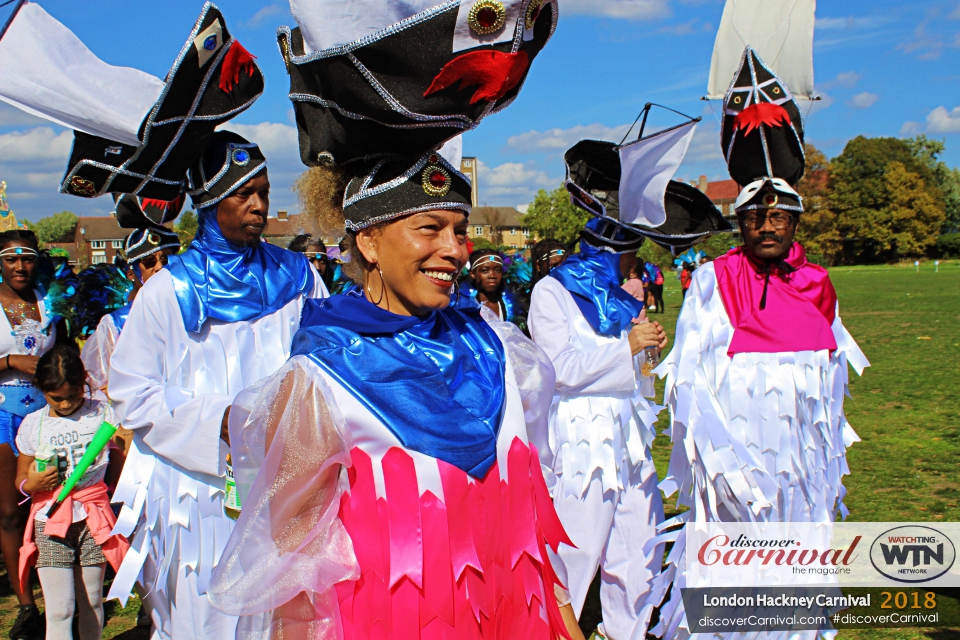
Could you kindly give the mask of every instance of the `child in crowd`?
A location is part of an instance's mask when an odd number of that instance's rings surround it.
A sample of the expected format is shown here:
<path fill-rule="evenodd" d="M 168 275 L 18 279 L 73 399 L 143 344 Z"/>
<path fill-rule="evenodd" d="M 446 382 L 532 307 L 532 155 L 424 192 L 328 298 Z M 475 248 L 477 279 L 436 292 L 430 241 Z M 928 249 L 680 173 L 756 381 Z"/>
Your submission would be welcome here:
<path fill-rule="evenodd" d="M 72 472 L 103 422 L 117 423 L 108 401 L 94 398 L 87 383 L 87 374 L 77 351 L 65 345 L 57 345 L 38 359 L 34 383 L 47 400 L 49 406 L 25 416 L 16 440 L 20 452 L 16 482 L 21 492 L 33 499 L 20 556 L 20 577 L 22 588 L 28 588 L 29 567 L 36 564 L 46 606 L 47 640 L 72 639 L 72 623 L 75 607 L 79 607 L 79 630 L 81 640 L 92 640 L 101 638 L 104 619 L 102 596 L 106 562 L 118 568 L 129 545 L 123 537 L 110 535 L 116 519 L 110 507 L 106 479 L 109 463 L 108 449 L 104 450 L 86 472 L 55 514 L 48 519 L 47 512 L 55 497 L 55 492 Z M 43 463 L 52 458 L 43 471 L 38 471 L 37 458 Z"/>

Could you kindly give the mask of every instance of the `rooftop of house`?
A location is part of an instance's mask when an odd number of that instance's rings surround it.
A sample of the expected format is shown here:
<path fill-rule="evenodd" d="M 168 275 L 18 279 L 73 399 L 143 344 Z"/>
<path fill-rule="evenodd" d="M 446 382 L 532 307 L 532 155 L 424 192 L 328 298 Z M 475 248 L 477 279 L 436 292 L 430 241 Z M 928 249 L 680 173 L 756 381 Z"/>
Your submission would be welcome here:
<path fill-rule="evenodd" d="M 78 227 L 84 240 L 88 241 L 103 240 L 122 240 L 129 234 L 129 230 L 121 228 L 114 216 L 83 216 L 78 219 Z"/>
<path fill-rule="evenodd" d="M 735 180 L 724 180 L 722 181 L 716 181 L 707 183 L 705 193 L 715 204 L 719 201 L 726 200 L 735 201 L 741 189 Z"/>
<path fill-rule="evenodd" d="M 268 238 L 277 237 L 292 237 L 307 232 L 300 220 L 301 216 L 297 214 L 290 215 L 283 211 L 279 211 L 277 217 L 268 217 L 266 227 L 263 235 Z"/>
<path fill-rule="evenodd" d="M 470 224 L 491 225 L 495 221 L 501 227 L 523 227 L 523 214 L 514 207 L 474 207 L 469 217 Z"/>

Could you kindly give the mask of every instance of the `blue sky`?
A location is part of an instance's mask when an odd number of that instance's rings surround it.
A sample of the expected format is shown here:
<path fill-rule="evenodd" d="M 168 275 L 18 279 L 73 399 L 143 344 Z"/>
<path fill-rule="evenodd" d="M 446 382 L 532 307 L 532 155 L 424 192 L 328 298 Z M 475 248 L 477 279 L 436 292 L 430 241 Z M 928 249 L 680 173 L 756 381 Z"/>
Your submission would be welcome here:
<path fill-rule="evenodd" d="M 529 202 L 538 189 L 558 186 L 563 177 L 562 152 L 581 138 L 620 139 L 646 101 L 658 102 L 704 118 L 677 177 L 691 179 L 705 173 L 711 180 L 727 178 L 719 149 L 718 102 L 703 102 L 714 37 L 723 7 L 723 0 L 561 0 L 561 19 L 555 36 L 534 63 L 523 92 L 509 109 L 487 119 L 464 139 L 465 154 L 481 159 L 480 201 L 490 205 L 517 205 Z M 822 98 L 807 115 L 807 139 L 832 157 L 840 153 L 848 140 L 856 136 L 897 136 L 923 133 L 947 141 L 946 162 L 960 167 L 960 0 L 922 0 L 909 3 L 890 0 L 821 0 L 818 4 L 814 51 L 816 86 Z M 133 66 L 163 78 L 202 8 L 201 0 L 41 0 L 39 4 L 78 35 L 99 57 L 111 64 Z M 273 190 L 271 209 L 298 210 L 290 185 L 301 171 L 284 68 L 274 40 L 276 27 L 294 24 L 287 3 L 280 1 L 224 0 L 218 4 L 233 34 L 257 57 L 267 82 L 263 97 L 229 126 L 261 143 L 269 162 Z M 34 219 L 65 209 L 81 214 L 107 214 L 113 207 L 109 198 L 87 200 L 55 193 L 69 154 L 71 133 L 0 104 L 0 179 L 7 180 L 10 205 L 19 217 Z M 677 122 L 661 115 L 650 122 L 654 126 Z M 9 7 L 0 9 L 0 22 L 6 21 Z"/>

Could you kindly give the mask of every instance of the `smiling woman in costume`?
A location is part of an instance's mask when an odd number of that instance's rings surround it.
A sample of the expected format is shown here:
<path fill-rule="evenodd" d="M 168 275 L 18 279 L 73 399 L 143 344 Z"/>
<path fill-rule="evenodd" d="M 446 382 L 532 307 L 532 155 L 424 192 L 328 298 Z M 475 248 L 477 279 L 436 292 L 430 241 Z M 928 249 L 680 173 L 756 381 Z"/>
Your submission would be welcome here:
<path fill-rule="evenodd" d="M 550 500 L 539 453 L 549 448 L 545 423 L 555 380 L 548 358 L 513 325 L 450 305 L 455 281 L 466 260 L 466 231 L 471 199 L 471 183 L 438 151 L 440 144 L 511 98 L 530 61 L 554 30 L 556 4 L 523 1 L 487 4 L 505 11 L 484 39 L 470 34 L 479 21 L 464 7 L 448 2 L 405 17 L 410 3 L 385 2 L 381 28 L 365 35 L 333 2 L 297 3 L 303 38 L 312 38 L 313 54 L 302 53 L 299 31 L 293 34 L 289 55 L 292 83 L 318 87 L 346 69 L 406 68 L 410 78 L 356 72 L 320 102 L 295 98 L 306 126 L 301 129 L 301 156 L 310 164 L 336 159 L 339 169 L 313 168 L 310 183 L 326 195 L 315 199 L 323 231 L 345 231 L 355 289 L 305 308 L 291 359 L 277 374 L 238 397 L 230 413 L 231 447 L 244 510 L 210 586 L 214 605 L 242 619 L 237 633 L 249 637 L 435 638 L 521 638 L 537 640 L 580 636 L 547 554 L 568 541 Z M 461 90 L 447 76 L 497 60 L 519 65 L 486 69 L 483 91 L 467 77 Z M 340 48 L 317 51 L 343 34 L 367 37 Z M 388 93 L 395 113 L 382 115 L 382 100 L 361 97 Z M 341 102 L 363 118 L 340 116 Z M 346 67 L 329 61 L 346 54 L 352 61 Z M 378 93 L 356 90 L 375 83 Z M 460 48 L 492 47 L 461 54 Z M 378 125 L 389 116 L 396 127 Z M 390 23 L 404 17 L 403 28 Z"/>
<path fill-rule="evenodd" d="M 411 165 L 421 169 L 392 189 L 378 190 L 411 164 L 394 162 L 348 183 L 343 218 L 359 288 L 305 308 L 292 359 L 274 377 L 236 400 L 231 428 L 238 483 L 249 488 L 242 517 L 212 584 L 215 604 L 259 628 L 321 631 L 339 619 L 345 638 L 367 638 L 375 629 L 398 629 L 386 637 L 415 637 L 446 631 L 458 637 L 496 637 L 494 629 L 508 621 L 527 638 L 551 638 L 566 632 L 555 592 L 556 580 L 545 549 L 568 542 L 551 504 L 537 451 L 547 449 L 545 422 L 554 383 L 550 361 L 510 323 L 481 320 L 479 313 L 449 306 L 454 281 L 463 265 L 470 192 L 468 182 L 438 155 L 430 153 Z M 450 175 L 450 189 L 441 197 L 424 191 L 419 176 L 432 162 Z M 394 213 L 384 213 L 386 207 L 403 207 Z M 338 214 L 333 206 L 323 222 Z"/>

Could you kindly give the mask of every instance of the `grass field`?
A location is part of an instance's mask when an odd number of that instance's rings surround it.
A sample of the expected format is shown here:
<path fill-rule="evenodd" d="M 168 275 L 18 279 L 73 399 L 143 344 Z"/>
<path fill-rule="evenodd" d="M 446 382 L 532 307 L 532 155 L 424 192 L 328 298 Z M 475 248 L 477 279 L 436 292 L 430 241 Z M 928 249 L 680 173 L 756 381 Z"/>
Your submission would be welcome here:
<path fill-rule="evenodd" d="M 849 450 L 850 475 L 846 479 L 851 521 L 960 521 L 960 262 L 942 263 L 937 274 L 932 263 L 922 264 L 919 273 L 912 267 L 887 266 L 839 268 L 830 271 L 839 296 L 841 318 L 872 364 L 860 379 L 851 371 L 850 394 L 845 405 L 847 417 L 862 439 Z M 845 640 L 946 640 L 960 637 L 960 630 L 880 630 L 842 631 L 838 637 Z M 137 640 L 148 637 L 144 631 L 133 629 L 138 602 L 122 611 L 115 601 L 108 605 L 109 622 L 104 637 Z M 681 302 L 679 282 L 668 276 L 665 288 L 666 314 L 651 317 L 664 324 L 671 339 Z M 4 638 L 17 611 L 5 579 L 0 577 L 0 631 Z M 661 475 L 666 471 L 670 450 L 668 438 L 659 436 L 654 446 L 654 456 Z M 661 432 L 668 425 L 665 411 L 658 426 Z M 662 382 L 658 382 L 658 398 L 662 398 Z"/>

